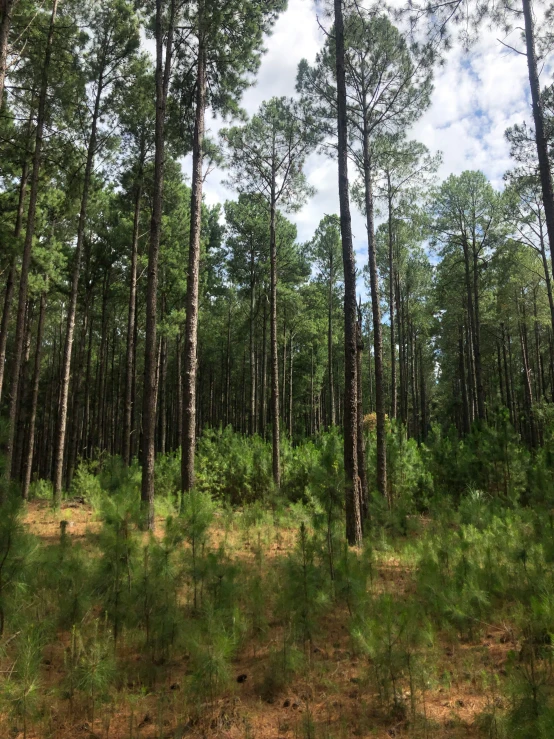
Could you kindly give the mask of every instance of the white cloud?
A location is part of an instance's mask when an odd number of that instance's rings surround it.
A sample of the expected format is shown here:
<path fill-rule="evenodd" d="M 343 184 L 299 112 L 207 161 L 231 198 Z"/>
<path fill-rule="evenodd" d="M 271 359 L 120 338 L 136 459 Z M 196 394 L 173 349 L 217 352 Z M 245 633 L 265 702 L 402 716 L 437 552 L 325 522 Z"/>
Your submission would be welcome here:
<path fill-rule="evenodd" d="M 431 151 L 443 151 L 443 162 L 439 175 L 441 179 L 468 169 L 482 169 L 496 187 L 502 187 L 502 175 L 510 166 L 509 148 L 503 134 L 507 127 L 531 117 L 526 59 L 508 51 L 497 40 L 495 31 L 483 30 L 477 43 L 467 55 L 456 43 L 446 57 L 444 65 L 436 70 L 431 107 L 413 127 L 410 135 L 424 143 Z M 254 113 L 262 101 L 276 95 L 294 95 L 297 66 L 302 57 L 313 61 L 325 38 L 317 22 L 313 0 L 289 0 L 288 9 L 279 19 L 272 34 L 266 41 L 267 52 L 263 58 L 256 84 L 244 94 L 243 106 L 249 114 Z M 338 212 L 337 174 L 335 162 L 318 153 L 308 159 L 306 170 L 310 183 L 317 188 L 317 193 L 299 212 L 288 216 L 297 224 L 299 241 L 310 239 L 323 214 Z M 223 185 L 225 172 L 216 169 L 205 183 L 205 199 L 211 204 L 235 197 L 234 193 Z M 368 259 L 364 220 L 353 204 L 352 213 L 355 248 L 360 268 Z M 208 122 L 213 137 L 222 125 L 216 119 Z M 515 46 L 521 45 L 514 33 L 507 41 Z M 549 68 L 543 70 L 543 80 L 548 80 Z"/>

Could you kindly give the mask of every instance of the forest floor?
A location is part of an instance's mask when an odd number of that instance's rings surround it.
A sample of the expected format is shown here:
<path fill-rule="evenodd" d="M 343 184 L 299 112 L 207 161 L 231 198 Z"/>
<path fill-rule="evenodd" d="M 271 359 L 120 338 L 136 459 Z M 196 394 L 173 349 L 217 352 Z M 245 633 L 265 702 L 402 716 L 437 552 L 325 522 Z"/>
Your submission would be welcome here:
<path fill-rule="evenodd" d="M 151 690 L 142 689 L 124 699 L 118 693 L 108 719 L 100 715 L 93 724 L 70 717 L 66 699 L 52 697 L 49 736 L 64 739 L 83 736 L 113 739 L 203 737 L 235 739 L 265 739 L 373 737 L 435 737 L 439 739 L 479 736 L 479 717 L 484 711 L 503 710 L 503 701 L 489 686 L 495 681 L 486 678 L 504 673 L 508 650 L 515 648 L 503 624 L 489 625 L 486 633 L 470 642 L 448 635 L 437 635 L 433 654 L 435 679 L 418 701 L 416 720 L 409 720 L 409 700 L 406 715 L 386 716 L 380 708 L 377 695 L 367 683 L 368 661 L 353 649 L 347 608 L 341 606 L 327 613 L 310 648 L 308 667 L 279 694 L 266 700 L 260 697 L 260 687 L 268 670 L 270 650 L 281 640 L 282 627 L 270 623 L 268 636 L 263 645 L 250 643 L 235 656 L 232 663 L 234 689 L 213 703 L 207 702 L 201 721 L 182 724 L 184 694 L 180 687 L 186 683 L 187 661 L 175 659 L 164 667 L 163 677 Z M 29 531 L 46 543 L 58 541 L 61 520 L 67 520 L 67 534 L 87 548 L 91 533 L 101 527 L 91 507 L 74 501 L 55 513 L 45 500 L 29 503 L 24 521 Z M 412 593 L 415 587 L 413 567 L 398 552 L 377 552 L 373 587 L 377 592 Z M 69 636 L 60 633 L 59 642 L 46 648 L 44 655 L 44 683 L 54 688 L 63 678 L 63 655 Z M 216 525 L 212 530 L 212 543 L 215 548 L 224 537 L 229 553 L 242 561 L 254 560 L 254 543 L 237 532 L 225 532 Z M 270 567 L 273 559 L 286 556 L 296 541 L 296 530 L 275 531 L 264 543 L 266 564 Z M 142 654 L 130 651 L 124 659 L 140 662 Z M 43 739 L 43 735 L 28 731 L 27 739 Z M 156 531 L 162 532 L 164 522 L 160 517 Z"/>

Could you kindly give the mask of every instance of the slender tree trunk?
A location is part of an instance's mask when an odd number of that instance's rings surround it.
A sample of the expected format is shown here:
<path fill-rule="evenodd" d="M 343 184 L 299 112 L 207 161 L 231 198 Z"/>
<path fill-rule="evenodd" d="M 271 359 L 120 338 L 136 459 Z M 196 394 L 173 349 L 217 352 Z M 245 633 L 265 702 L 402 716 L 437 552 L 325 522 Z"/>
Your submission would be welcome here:
<path fill-rule="evenodd" d="M 459 331 L 459 339 L 458 343 L 459 349 L 459 373 L 462 396 L 462 434 L 465 435 L 469 433 L 470 429 L 470 418 L 468 394 L 466 376 L 464 356 L 463 328 L 460 324 Z"/>
<path fill-rule="evenodd" d="M 165 144 L 165 123 L 167 99 L 169 84 L 173 41 L 175 0 L 171 1 L 169 24 L 164 59 L 163 0 L 156 0 L 156 18 L 155 25 L 156 47 L 156 105 L 154 175 L 148 261 L 148 273 L 146 307 L 146 322 L 144 364 L 144 377 L 142 423 L 142 467 L 141 504 L 143 512 L 143 525 L 151 531 L 154 527 L 154 477 L 155 455 L 156 403 L 157 390 L 156 382 L 158 260 L 162 223 Z"/>
<path fill-rule="evenodd" d="M 94 160 L 96 151 L 97 129 L 100 112 L 100 104 L 103 87 L 102 75 L 100 75 L 97 87 L 83 183 L 83 189 L 77 236 L 77 242 L 75 251 L 70 296 L 68 309 L 59 398 L 58 420 L 56 434 L 53 479 L 54 504 L 59 505 L 62 492 L 69 388 L 71 373 L 71 363 L 77 305 L 80 272 L 89 196 Z"/>
<path fill-rule="evenodd" d="M 290 336 L 290 344 L 289 348 L 290 360 L 289 392 L 289 411 L 288 415 L 289 431 L 289 437 L 292 441 L 293 433 L 293 358 L 293 335 L 291 331 Z"/>
<path fill-rule="evenodd" d="M 334 392 L 333 357 L 333 326 L 332 321 L 333 303 L 334 271 L 333 256 L 331 252 L 330 259 L 329 290 L 328 301 L 328 384 L 330 411 L 330 425 L 335 427 L 336 423 L 335 397 Z"/>
<path fill-rule="evenodd" d="M 286 400 L 287 378 L 287 343 L 286 332 L 287 328 L 286 317 L 286 313 L 283 317 L 283 342 L 282 365 L 282 379 L 280 388 L 281 408 L 281 417 L 286 429 Z"/>
<path fill-rule="evenodd" d="M 14 346 L 14 352 L 10 393 L 8 437 L 6 451 L 5 469 L 8 480 L 11 472 L 16 422 L 16 415 L 20 373 L 22 357 L 25 323 L 25 308 L 27 300 L 28 284 L 36 217 L 43 138 L 45 122 L 48 87 L 48 75 L 50 66 L 58 3 L 58 0 L 53 0 L 50 23 L 42 71 L 41 85 L 37 115 L 37 120 L 29 202 L 27 217 L 27 225 L 21 265 L 17 316 Z"/>
<path fill-rule="evenodd" d="M 27 410 L 29 362 L 31 349 L 31 336 L 34 306 L 34 301 L 29 300 L 26 307 L 25 326 L 25 333 L 22 363 L 16 414 L 16 430 L 11 475 L 12 479 L 21 480 L 21 472 L 26 421 Z"/>
<path fill-rule="evenodd" d="M 524 20 L 526 44 L 526 53 L 531 94 L 534 125 L 543 203 L 545 211 L 545 217 L 552 261 L 554 269 L 554 196 L 548 146 L 544 121 L 544 113 L 540 90 L 539 75 L 535 47 L 534 26 L 532 4 L 532 0 L 522 0 L 522 5 Z"/>
<path fill-rule="evenodd" d="M 366 465 L 363 404 L 362 379 L 362 360 L 364 347 L 362 325 L 361 307 L 358 312 L 357 341 L 357 461 L 360 483 L 359 487 L 360 499 L 360 508 L 362 519 L 362 528 L 369 515 L 369 495 Z"/>
<path fill-rule="evenodd" d="M 167 432 L 167 336 L 162 336 L 160 344 L 161 345 L 160 352 L 159 389 L 158 395 L 159 397 L 159 453 L 163 455 L 166 454 Z"/>
<path fill-rule="evenodd" d="M 193 148 L 191 214 L 189 257 L 187 283 L 184 372 L 184 406 L 182 462 L 182 493 L 190 491 L 194 484 L 194 471 L 196 440 L 196 393 L 198 316 L 201 219 L 203 172 L 203 145 L 205 122 L 206 90 L 206 62 L 200 11 L 199 26 L 199 38 L 197 72 L 197 91 Z M 202 1 L 199 5 L 201 11 Z"/>
<path fill-rule="evenodd" d="M 8 42 L 11 26 L 13 9 L 17 0 L 1 0 L 0 5 L 0 108 L 2 107 L 7 66 L 8 46 Z"/>
<path fill-rule="evenodd" d="M 179 333 L 176 340 L 177 377 L 177 417 L 176 421 L 177 439 L 177 448 L 181 449 L 182 441 L 182 428 L 183 408 L 182 363 L 181 334 Z M 211 409 L 210 411 L 210 426 L 212 423 Z"/>
<path fill-rule="evenodd" d="M 421 438 L 423 442 L 427 439 L 427 389 L 425 381 L 425 369 L 423 366 L 423 348 L 420 343 L 419 348 L 419 384 L 420 390 L 419 394 L 421 411 Z"/>
<path fill-rule="evenodd" d="M 225 396 L 224 425 L 225 427 L 232 423 L 231 406 L 231 307 L 229 302 L 228 310 L 227 333 L 227 338 L 225 360 Z"/>
<path fill-rule="evenodd" d="M 477 410 L 479 419 L 484 420 L 486 415 L 485 412 L 485 397 L 481 357 L 480 300 L 478 268 L 478 259 L 475 246 L 475 236 L 473 242 L 473 304 L 474 308 L 473 337 L 475 365 L 477 400 Z"/>
<path fill-rule="evenodd" d="M 0 326 L 0 401 L 2 396 L 3 383 L 5 367 L 9 320 L 15 280 L 16 276 L 17 254 L 14 254 L 9 268 L 4 297 L 4 304 Z M 14 231 L 14 240 L 17 244 L 21 236 L 24 211 L 24 203 L 29 171 L 29 164 L 26 157 L 22 167 L 22 174 L 20 182 L 17 213 Z"/>
<path fill-rule="evenodd" d="M 548 262 L 544 240 L 543 227 L 542 220 L 539 214 L 539 226 L 540 248 L 541 257 L 545 279 L 545 283 L 547 294 L 550 312 L 551 328 L 554 335 L 554 301 L 552 289 L 552 284 L 550 268 Z"/>
<path fill-rule="evenodd" d="M 362 525 L 359 501 L 359 480 L 357 458 L 357 310 L 356 289 L 356 267 L 352 236 L 348 176 L 348 129 L 345 69 L 344 28 L 342 5 L 342 0 L 334 0 L 337 94 L 337 118 L 338 138 L 337 142 L 338 164 L 338 178 L 342 248 L 344 268 L 345 368 L 344 417 L 344 457 L 345 481 L 346 537 L 350 545 L 360 545 L 362 538 Z"/>
<path fill-rule="evenodd" d="M 123 448 L 122 453 L 124 464 L 128 466 L 131 460 L 132 410 L 133 404 L 133 380 L 135 349 L 134 345 L 136 314 L 138 244 L 139 239 L 140 217 L 140 208 L 142 193 L 142 166 L 141 164 L 139 177 L 136 185 L 132 243 L 131 252 L 130 277 L 127 331 L 126 362 L 123 432 Z"/>
<path fill-rule="evenodd" d="M 73 390 L 73 406 L 71 416 L 71 422 L 69 436 L 69 445 L 67 468 L 67 487 L 70 487 L 72 481 L 79 449 L 80 433 L 80 429 L 79 425 L 81 410 L 81 389 L 84 364 L 86 360 L 86 343 L 88 327 L 90 320 L 90 307 L 91 297 L 90 292 L 87 291 L 83 316 L 79 349 L 77 356 L 77 367 L 76 378 Z"/>
<path fill-rule="evenodd" d="M 314 385 L 314 356 L 313 343 L 311 346 L 310 389 L 310 416 L 309 431 L 310 437 L 313 437 L 315 432 L 315 408 Z"/>
<path fill-rule="evenodd" d="M 377 490 L 383 497 L 387 495 L 385 408 L 383 369 L 383 355 L 381 319 L 374 228 L 374 211 L 372 185 L 372 169 L 369 145 L 369 134 L 367 130 L 367 126 L 364 121 L 363 151 L 364 169 L 365 200 L 368 242 L 368 249 L 371 295 L 374 339 L 375 380 L 377 435 Z"/>
<path fill-rule="evenodd" d="M 370 413 L 374 412 L 373 378 L 371 346 L 371 323 L 370 314 L 368 310 L 367 319 L 367 325 L 368 347 L 367 357 L 368 361 L 368 407 Z"/>
<path fill-rule="evenodd" d="M 538 319 L 537 300 L 537 291 L 535 288 L 533 299 L 534 323 L 535 355 L 535 369 L 534 373 L 535 383 L 535 397 L 538 401 L 542 397 L 543 393 L 542 385 L 541 366 L 540 334 L 540 327 Z"/>
<path fill-rule="evenodd" d="M 131 394 L 132 400 L 131 409 L 131 420 L 130 459 L 140 454 L 139 443 L 140 445 L 140 434 L 137 430 L 141 427 L 141 420 L 137 421 L 140 417 L 138 413 L 139 408 L 137 402 L 137 358 L 138 336 L 138 326 L 139 322 L 138 317 L 139 312 L 138 291 L 135 302 L 135 318 L 134 325 L 132 371 L 132 387 Z"/>
<path fill-rule="evenodd" d="M 91 298 L 90 310 L 91 318 L 88 329 L 88 343 L 86 355 L 85 386 L 84 413 L 83 423 L 82 444 L 80 453 L 83 458 L 89 458 L 91 454 L 92 444 L 92 438 L 90 426 L 91 410 L 91 388 L 92 366 L 93 325 L 94 323 L 93 317 L 94 295 Z"/>
<path fill-rule="evenodd" d="M 520 339 L 524 377 L 525 402 L 526 416 L 529 422 L 530 436 L 530 443 L 532 448 L 536 448 L 537 444 L 537 439 L 536 426 L 533 408 L 533 398 L 531 376 L 525 327 L 525 312 L 519 322 L 519 327 Z"/>
<path fill-rule="evenodd" d="M 388 202 L 388 230 L 389 252 L 388 256 L 389 262 L 389 298 L 391 361 L 391 418 L 396 418 L 397 412 L 397 389 L 396 366 L 396 346 L 395 327 L 394 304 L 394 260 L 393 237 L 393 209 L 391 188 L 390 173 L 387 172 Z"/>
<path fill-rule="evenodd" d="M 271 400 L 272 422 L 272 457 L 273 477 L 276 487 L 280 488 L 280 434 L 279 401 L 279 366 L 277 332 L 277 252 L 275 222 L 276 218 L 275 177 L 273 175 L 270 204 L 270 327 L 271 363 Z"/>
<path fill-rule="evenodd" d="M 40 376 L 40 369 L 42 342 L 44 327 L 46 303 L 46 290 L 41 294 L 34 363 L 29 422 L 28 426 L 24 462 L 23 478 L 22 497 L 27 500 L 30 486 L 35 442 L 35 434 L 37 410 Z"/>
<path fill-rule="evenodd" d="M 255 253 L 253 243 L 251 243 L 250 260 L 250 302 L 249 325 L 249 340 L 250 362 L 250 422 L 249 427 L 250 435 L 254 435 L 256 431 L 256 365 L 254 335 L 254 317 L 255 295 Z"/>
<path fill-rule="evenodd" d="M 267 305 L 265 299 L 264 301 L 262 336 L 262 350 L 261 373 L 261 387 L 260 396 L 261 430 L 264 438 L 267 438 L 267 339 L 266 335 L 267 325 Z"/>

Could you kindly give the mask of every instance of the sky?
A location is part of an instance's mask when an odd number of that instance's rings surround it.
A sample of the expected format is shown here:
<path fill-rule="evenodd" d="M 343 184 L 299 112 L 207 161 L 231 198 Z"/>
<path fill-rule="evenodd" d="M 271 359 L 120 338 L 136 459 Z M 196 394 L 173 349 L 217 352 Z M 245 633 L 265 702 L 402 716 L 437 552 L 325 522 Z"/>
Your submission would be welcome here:
<path fill-rule="evenodd" d="M 432 153 L 442 151 L 443 161 L 438 175 L 440 180 L 468 169 L 481 169 L 496 187 L 501 189 L 503 173 L 512 166 L 504 133 L 507 127 L 532 117 L 526 59 L 506 49 L 497 38 L 499 33 L 485 29 L 480 34 L 478 41 L 467 54 L 456 42 L 445 57 L 444 64 L 436 70 L 431 106 L 409 132 L 409 136 L 425 144 Z M 280 17 L 265 44 L 267 51 L 263 57 L 255 85 L 247 90 L 243 97 L 242 106 L 250 116 L 255 113 L 261 102 L 275 96 L 294 95 L 298 63 L 303 57 L 312 63 L 325 38 L 319 26 L 313 0 L 289 0 L 288 8 Z M 337 165 L 334 160 L 316 152 L 308 159 L 305 170 L 309 181 L 318 191 L 299 212 L 286 215 L 297 225 L 299 242 L 310 240 L 323 214 L 338 213 Z M 236 194 L 224 186 L 225 172 L 216 168 L 206 179 L 204 190 L 206 203 L 213 204 L 235 198 Z M 352 203 L 352 216 L 354 243 L 359 269 L 367 262 L 367 242 L 363 217 Z M 221 122 L 212 118 L 206 121 L 209 136 L 216 137 Z M 517 31 L 503 41 L 519 48 L 521 44 Z M 541 85 L 549 81 L 544 70 Z"/>

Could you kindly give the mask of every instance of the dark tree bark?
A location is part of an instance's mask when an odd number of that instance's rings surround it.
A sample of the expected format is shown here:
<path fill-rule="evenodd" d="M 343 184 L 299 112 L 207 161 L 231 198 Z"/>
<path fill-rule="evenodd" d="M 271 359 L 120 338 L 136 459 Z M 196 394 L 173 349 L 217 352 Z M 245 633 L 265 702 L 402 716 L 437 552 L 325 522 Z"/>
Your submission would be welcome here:
<path fill-rule="evenodd" d="M 344 457 L 345 479 L 346 535 L 350 545 L 360 545 L 362 538 L 362 526 L 359 499 L 359 482 L 357 458 L 357 306 L 356 295 L 356 268 L 352 236 L 348 178 L 348 146 L 347 99 L 345 77 L 345 66 L 344 29 L 342 0 L 334 0 L 337 94 L 337 118 L 338 138 L 337 143 L 338 165 L 338 177 L 341 233 L 344 270 L 345 370 L 344 416 Z"/>

